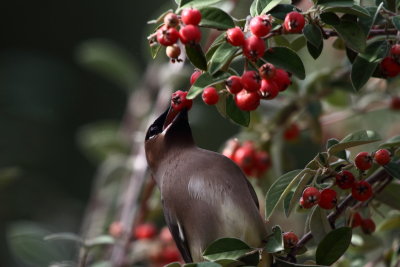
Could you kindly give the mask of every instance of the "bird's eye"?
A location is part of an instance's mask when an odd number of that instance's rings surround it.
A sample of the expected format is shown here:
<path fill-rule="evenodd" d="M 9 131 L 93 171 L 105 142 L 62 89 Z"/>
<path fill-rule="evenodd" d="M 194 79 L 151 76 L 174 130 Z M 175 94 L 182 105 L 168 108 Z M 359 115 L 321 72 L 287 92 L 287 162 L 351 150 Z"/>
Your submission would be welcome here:
<path fill-rule="evenodd" d="M 146 140 L 152 139 L 153 138 L 157 135 L 158 135 L 160 131 L 159 132 L 159 127 L 155 125 L 152 125 L 149 129 L 146 136 Z"/>

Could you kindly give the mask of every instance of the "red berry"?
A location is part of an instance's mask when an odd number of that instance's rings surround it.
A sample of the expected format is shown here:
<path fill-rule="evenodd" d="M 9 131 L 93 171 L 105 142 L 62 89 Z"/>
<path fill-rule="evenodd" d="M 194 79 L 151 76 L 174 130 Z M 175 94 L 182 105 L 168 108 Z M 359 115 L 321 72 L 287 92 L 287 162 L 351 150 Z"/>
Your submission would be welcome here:
<path fill-rule="evenodd" d="M 257 91 L 261 86 L 261 79 L 257 71 L 247 71 L 245 72 L 244 72 L 241 78 L 241 82 L 243 86 L 243 88 L 247 90 L 248 91 Z"/>
<path fill-rule="evenodd" d="M 175 246 L 168 246 L 162 250 L 162 256 L 161 254 L 162 264 L 165 265 L 166 265 L 172 262 L 176 262 L 181 260 L 179 251 L 178 250 Z"/>
<path fill-rule="evenodd" d="M 378 164 L 382 166 L 387 164 L 389 163 L 391 159 L 390 156 L 390 152 L 386 149 L 381 149 L 377 151 L 376 151 L 374 155 L 374 159 Z"/>
<path fill-rule="evenodd" d="M 219 98 L 219 96 L 217 90 L 213 87 L 208 87 L 203 90 L 202 97 L 203 101 L 208 105 L 214 105 L 218 102 Z"/>
<path fill-rule="evenodd" d="M 261 83 L 261 87 L 259 90 L 260 93 L 262 98 L 265 99 L 272 99 L 276 97 L 279 93 L 280 92 L 278 87 L 274 81 L 265 79 L 262 79 Z"/>
<path fill-rule="evenodd" d="M 391 98 L 390 107 L 391 109 L 396 110 L 400 110 L 400 97 L 398 96 L 394 96 Z"/>
<path fill-rule="evenodd" d="M 281 69 L 276 69 L 276 71 L 275 75 L 272 79 L 278 86 L 279 90 L 282 91 L 286 90 L 287 88 L 291 83 L 290 77 L 288 73 L 285 70 Z"/>
<path fill-rule="evenodd" d="M 308 209 L 314 206 L 314 204 L 310 203 L 307 202 L 307 204 L 304 200 L 302 196 L 299 201 L 299 205 L 303 208 Z"/>
<path fill-rule="evenodd" d="M 364 219 L 361 221 L 361 225 L 362 231 L 366 234 L 370 234 L 374 232 L 376 228 L 376 226 L 374 222 L 371 218 L 366 218 L 368 219 Z"/>
<path fill-rule="evenodd" d="M 157 30 L 157 40 L 160 44 L 164 46 L 168 46 L 172 45 L 176 43 L 179 37 L 179 32 L 174 28 L 168 28 L 165 24 L 164 26 Z"/>
<path fill-rule="evenodd" d="M 289 141 L 297 139 L 300 133 L 300 130 L 297 124 L 295 123 L 293 123 L 286 128 L 284 132 L 283 137 L 285 140 Z"/>
<path fill-rule="evenodd" d="M 231 76 L 226 80 L 225 85 L 226 83 L 226 87 L 230 93 L 235 94 L 236 94 L 242 90 L 243 88 L 243 86 L 241 81 L 241 77 L 237 76 Z"/>
<path fill-rule="evenodd" d="M 301 33 L 303 29 L 305 24 L 305 20 L 303 15 L 295 11 L 288 13 L 285 18 L 283 26 L 285 31 L 287 32 L 294 33 Z"/>
<path fill-rule="evenodd" d="M 363 171 L 366 170 L 370 169 L 372 166 L 372 159 L 371 155 L 367 152 L 361 152 L 357 154 L 354 160 L 355 162 L 355 164 L 358 169 Z"/>
<path fill-rule="evenodd" d="M 200 42 L 201 38 L 201 32 L 198 26 L 192 25 L 188 25 L 181 27 L 181 29 L 179 31 L 179 35 L 180 39 L 183 44 L 196 44 Z"/>
<path fill-rule="evenodd" d="M 332 209 L 336 206 L 337 202 L 337 195 L 336 191 L 328 188 L 321 191 L 320 199 L 318 203 L 319 206 L 324 209 Z"/>
<path fill-rule="evenodd" d="M 145 224 L 141 224 L 135 227 L 134 234 L 135 238 L 138 239 L 150 239 L 155 237 L 157 233 L 157 230 L 155 226 L 151 223 L 143 223 Z"/>
<path fill-rule="evenodd" d="M 268 34 L 270 31 L 272 27 L 272 20 L 270 15 L 259 15 L 261 16 L 257 16 L 251 19 L 250 24 L 250 30 L 254 35 L 258 37 L 262 37 Z"/>
<path fill-rule="evenodd" d="M 253 146 L 247 145 L 243 145 L 236 150 L 233 157 L 235 163 L 248 175 L 250 175 L 255 165 L 255 150 Z"/>
<path fill-rule="evenodd" d="M 251 36 L 244 41 L 243 48 L 243 54 L 250 60 L 255 61 L 259 58 L 263 56 L 265 51 L 266 47 L 264 40 L 256 36 Z"/>
<path fill-rule="evenodd" d="M 228 29 L 226 34 L 227 36 L 227 40 L 231 45 L 236 46 L 241 46 L 244 44 L 245 38 L 244 34 L 240 28 L 238 27 L 234 27 L 236 28 L 232 28 Z"/>
<path fill-rule="evenodd" d="M 174 110 L 179 111 L 183 109 L 184 108 L 191 109 L 193 102 L 193 100 L 189 99 L 186 98 L 187 94 L 188 93 L 183 91 L 179 90 L 172 94 L 171 101 L 171 105 Z"/>
<path fill-rule="evenodd" d="M 349 171 L 345 170 L 343 170 L 336 175 L 336 184 L 342 189 L 347 189 L 352 188 L 353 185 L 355 181 L 354 175 Z"/>
<path fill-rule="evenodd" d="M 297 235 L 292 232 L 284 232 L 283 235 L 284 247 L 287 248 L 292 248 L 296 246 L 299 240 Z"/>
<path fill-rule="evenodd" d="M 109 233 L 112 237 L 117 238 L 121 237 L 124 231 L 122 224 L 120 221 L 114 221 L 109 227 Z"/>
<path fill-rule="evenodd" d="M 235 102 L 239 109 L 246 111 L 249 111 L 254 110 L 259 106 L 260 102 L 260 96 L 258 92 L 257 91 L 249 92 L 248 91 L 243 89 L 238 93 L 235 96 Z"/>
<path fill-rule="evenodd" d="M 390 50 L 390 53 L 392 57 L 396 60 L 399 58 L 400 54 L 400 44 L 396 44 L 392 46 Z"/>
<path fill-rule="evenodd" d="M 192 74 L 190 78 L 190 83 L 192 86 L 200 75 L 201 77 L 202 72 L 199 70 L 195 70 Z"/>
<path fill-rule="evenodd" d="M 172 243 L 174 242 L 173 237 L 168 227 L 166 226 L 164 226 L 160 231 L 159 236 L 160 240 L 165 243 Z"/>
<path fill-rule="evenodd" d="M 391 57 L 386 57 L 381 61 L 380 65 L 383 73 L 388 77 L 393 77 L 397 76 L 400 72 L 400 65 Z"/>
<path fill-rule="evenodd" d="M 189 9 L 184 9 L 181 14 L 181 19 L 184 24 L 189 25 L 189 24 L 193 25 L 197 25 L 200 23 L 202 16 L 199 10 L 197 9 L 191 8 L 187 8 Z"/>
<path fill-rule="evenodd" d="M 258 69 L 260 76 L 264 79 L 271 79 L 275 76 L 276 72 L 276 69 L 274 65 L 270 63 L 265 63 Z"/>
<path fill-rule="evenodd" d="M 174 13 L 168 13 L 164 18 L 164 24 L 168 27 L 175 27 L 179 25 L 179 20 L 178 16 Z"/>
<path fill-rule="evenodd" d="M 225 147 L 222 152 L 223 155 L 231 159 L 232 160 L 234 160 L 234 155 L 236 151 L 240 146 L 240 142 L 235 138 L 234 139 L 230 139 L 227 143 Z"/>
<path fill-rule="evenodd" d="M 357 212 L 353 214 L 351 221 L 351 227 L 354 228 L 355 228 L 361 225 L 362 220 L 363 220 L 361 216 L 358 212 Z"/>
<path fill-rule="evenodd" d="M 265 151 L 258 151 L 255 156 L 256 168 L 256 176 L 260 176 L 266 171 L 270 168 L 271 164 L 271 160 L 269 154 Z"/>
<path fill-rule="evenodd" d="M 364 181 L 359 181 L 354 184 L 352 188 L 352 197 L 357 200 L 361 201 L 365 201 L 369 199 L 372 195 L 372 188 L 370 184 L 368 182 Z"/>
<path fill-rule="evenodd" d="M 178 45 L 174 44 L 172 46 L 168 46 L 166 49 L 166 54 L 169 58 L 174 59 L 178 59 L 179 55 L 180 57 L 181 51 L 181 50 Z"/>
<path fill-rule="evenodd" d="M 302 194 L 303 202 L 304 200 L 304 205 L 301 205 L 305 208 L 307 208 L 311 207 L 319 202 L 321 194 L 317 188 L 313 187 L 309 187 L 305 188 Z"/>

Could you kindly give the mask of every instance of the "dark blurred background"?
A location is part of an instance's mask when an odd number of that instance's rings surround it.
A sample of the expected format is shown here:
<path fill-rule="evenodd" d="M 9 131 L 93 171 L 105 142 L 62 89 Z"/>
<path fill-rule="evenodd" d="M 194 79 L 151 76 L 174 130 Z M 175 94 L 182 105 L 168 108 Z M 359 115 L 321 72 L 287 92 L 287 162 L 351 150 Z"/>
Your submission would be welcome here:
<path fill-rule="evenodd" d="M 146 22 L 157 17 L 161 12 L 174 7 L 174 1 L 121 1 L 113 2 L 100 0 L 94 1 L 18 1 L 3 2 L 0 11 L 1 37 L 0 48 L 0 266 L 41 266 L 29 259 L 48 262 L 39 255 L 47 249 L 46 244 L 40 247 L 44 235 L 54 232 L 79 232 L 94 176 L 102 158 L 101 151 L 90 149 L 105 138 L 115 138 L 127 105 L 129 95 L 140 81 L 150 59 L 146 38 L 154 26 L 148 26 Z M 217 121 L 215 125 L 217 131 L 224 129 L 222 136 L 216 137 L 204 127 L 197 127 L 196 136 L 204 136 L 200 143 L 209 144 L 210 148 L 218 149 L 222 141 L 237 128 L 219 116 L 214 116 L 217 111 L 208 109 L 203 118 L 215 117 Z M 18 240 L 18 236 L 26 233 L 38 235 L 38 239 L 31 244 L 25 239 Z M 13 244 L 6 239 L 12 235 Z M 92 129 L 101 134 L 92 135 Z M 76 256 L 71 252 L 70 261 Z M 14 260 L 23 257 L 29 260 Z M 128 146 L 122 149 L 129 150 Z"/>
<path fill-rule="evenodd" d="M 110 46 L 119 48 L 133 57 L 132 65 L 144 66 L 149 53 L 143 51 L 147 27 L 146 22 L 157 11 L 153 8 L 173 2 L 155 0 L 147 3 L 143 2 L 139 5 L 136 1 L 22 1 L 18 0 L 3 2 L 0 9 L 1 38 L 0 51 L 0 266 L 19 266 L 12 259 L 6 240 L 7 229 L 17 221 L 34 221 L 52 231 L 58 232 L 65 231 L 78 232 L 90 188 L 97 164 L 85 157 L 77 142 L 77 131 L 84 125 L 99 121 L 119 121 L 123 115 L 127 100 L 128 92 L 119 84 L 79 64 L 78 50 L 86 41 L 94 39 L 105 39 Z M 138 78 L 144 67 L 138 67 Z"/>

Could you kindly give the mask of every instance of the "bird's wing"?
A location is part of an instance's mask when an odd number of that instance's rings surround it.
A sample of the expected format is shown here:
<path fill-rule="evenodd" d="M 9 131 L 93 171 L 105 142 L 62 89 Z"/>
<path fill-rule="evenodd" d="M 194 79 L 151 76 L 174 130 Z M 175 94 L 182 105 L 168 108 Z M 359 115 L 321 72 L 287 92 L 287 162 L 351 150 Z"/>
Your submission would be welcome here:
<path fill-rule="evenodd" d="M 259 203 L 257 195 L 253 187 L 247 178 L 243 175 L 243 177 L 246 181 L 248 188 L 250 192 L 251 196 L 257 207 L 258 210 L 259 208 Z"/>
<path fill-rule="evenodd" d="M 168 227 L 180 252 L 183 258 L 186 263 L 193 262 L 185 234 L 185 230 L 183 227 L 170 212 L 170 210 L 167 204 L 163 201 L 162 200 L 164 216 Z"/>

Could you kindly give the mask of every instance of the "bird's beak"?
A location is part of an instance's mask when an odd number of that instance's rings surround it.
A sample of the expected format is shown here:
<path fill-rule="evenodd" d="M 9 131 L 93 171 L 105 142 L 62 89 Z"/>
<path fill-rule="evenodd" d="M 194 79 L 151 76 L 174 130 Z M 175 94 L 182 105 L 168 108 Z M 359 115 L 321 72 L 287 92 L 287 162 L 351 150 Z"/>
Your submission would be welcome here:
<path fill-rule="evenodd" d="M 179 118 L 187 117 L 187 112 L 188 112 L 187 108 L 185 108 L 179 111 L 175 110 L 172 106 L 170 106 L 163 125 L 163 130 L 164 130 L 174 123 L 174 122 L 179 120 Z"/>
<path fill-rule="evenodd" d="M 176 110 L 171 106 L 170 106 L 163 125 L 163 130 L 165 130 L 168 126 L 172 124 L 172 123 L 179 113 L 180 112 Z"/>

